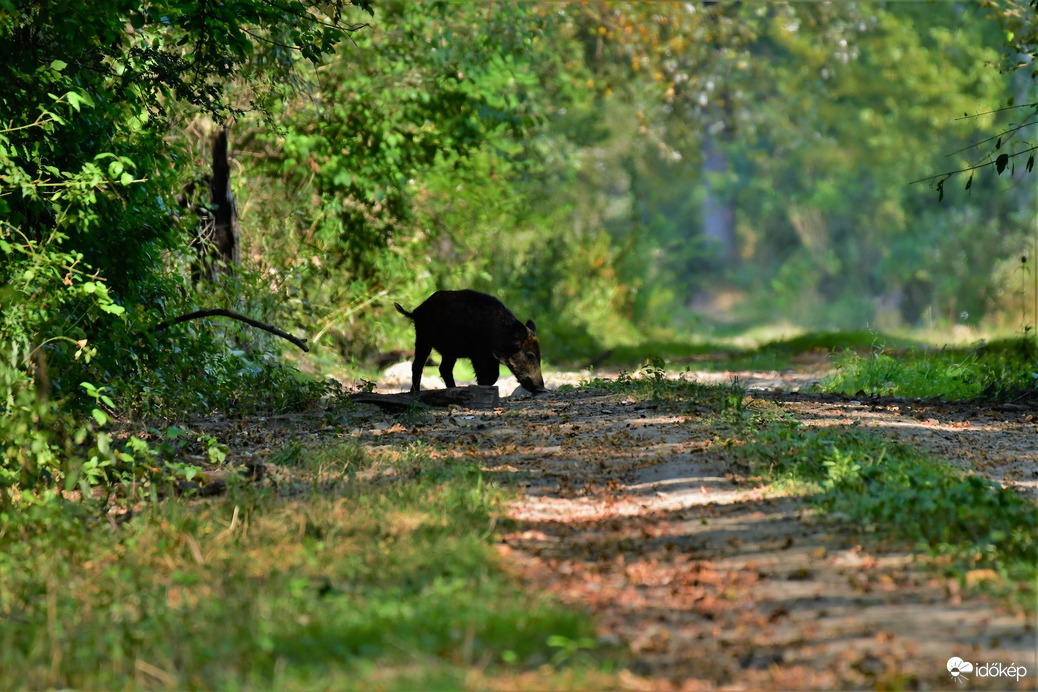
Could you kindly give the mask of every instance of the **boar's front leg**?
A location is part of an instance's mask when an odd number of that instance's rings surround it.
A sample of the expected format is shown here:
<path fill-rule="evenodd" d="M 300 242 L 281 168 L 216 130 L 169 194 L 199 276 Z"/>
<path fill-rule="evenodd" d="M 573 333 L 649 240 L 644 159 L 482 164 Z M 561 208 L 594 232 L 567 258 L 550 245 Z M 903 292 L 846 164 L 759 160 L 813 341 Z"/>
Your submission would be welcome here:
<path fill-rule="evenodd" d="M 412 367 L 412 379 L 411 394 L 418 394 L 420 391 L 420 386 L 424 367 L 430 356 L 432 349 L 431 345 L 420 341 L 416 340 L 414 361 Z"/>
<path fill-rule="evenodd" d="M 453 376 L 453 368 L 457 359 L 456 357 L 447 356 L 441 353 L 441 364 L 439 367 L 440 374 L 447 388 L 455 388 L 455 382 Z"/>
<path fill-rule="evenodd" d="M 499 375 L 499 363 L 493 356 L 473 357 L 472 362 L 478 385 L 485 386 L 489 386 L 493 385 L 497 382 Z"/>

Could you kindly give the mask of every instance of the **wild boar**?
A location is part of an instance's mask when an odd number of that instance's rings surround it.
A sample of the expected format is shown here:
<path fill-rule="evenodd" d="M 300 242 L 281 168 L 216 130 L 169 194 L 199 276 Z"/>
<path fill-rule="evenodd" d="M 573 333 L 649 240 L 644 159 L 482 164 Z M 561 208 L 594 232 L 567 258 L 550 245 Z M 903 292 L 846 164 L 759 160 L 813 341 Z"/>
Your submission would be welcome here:
<path fill-rule="evenodd" d="M 499 375 L 499 363 L 503 363 L 513 373 L 524 388 L 536 395 L 546 391 L 541 372 L 539 343 L 534 322 L 530 320 L 524 324 L 495 297 L 472 290 L 437 291 L 410 313 L 396 302 L 396 309 L 415 323 L 415 354 L 412 369 L 411 393 L 419 393 L 423 368 L 433 348 L 439 352 L 442 360 L 439 371 L 447 387 L 454 388 L 453 367 L 459 358 L 470 358 L 479 385 L 495 385 Z"/>

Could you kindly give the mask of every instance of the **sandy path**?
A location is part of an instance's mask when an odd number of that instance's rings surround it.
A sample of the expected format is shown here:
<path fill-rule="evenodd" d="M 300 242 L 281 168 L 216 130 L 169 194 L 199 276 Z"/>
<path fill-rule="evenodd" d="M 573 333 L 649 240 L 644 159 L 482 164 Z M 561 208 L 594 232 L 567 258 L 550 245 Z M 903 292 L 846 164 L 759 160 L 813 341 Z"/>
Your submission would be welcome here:
<path fill-rule="evenodd" d="M 359 436 L 371 446 L 396 446 L 417 438 L 449 455 L 482 457 L 487 474 L 524 493 L 508 512 L 514 523 L 498 548 L 532 583 L 590 611 L 598 621 L 600 638 L 627 650 L 633 685 L 657 688 L 734 687 L 780 689 L 893 686 L 935 688 L 956 687 L 945 666 L 953 655 L 975 663 L 1025 666 L 1028 674 L 1020 680 L 972 675 L 968 688 L 1038 688 L 1038 646 L 1034 612 L 1015 612 L 983 597 L 963 595 L 957 583 L 922 567 L 912 555 L 819 517 L 799 501 L 733 482 L 714 428 L 694 410 L 675 414 L 611 391 L 582 389 L 554 392 L 534 399 L 517 393 L 492 412 L 436 411 L 407 428 L 374 414 Z M 796 392 L 818 374 L 740 373 L 750 395 L 774 401 L 805 424 L 867 426 L 1038 496 L 1036 411 L 1012 406 L 985 407 L 809 395 Z M 703 381 L 729 382 L 733 374 L 701 374 Z M 549 378 L 549 386 L 579 380 L 580 374 Z"/>

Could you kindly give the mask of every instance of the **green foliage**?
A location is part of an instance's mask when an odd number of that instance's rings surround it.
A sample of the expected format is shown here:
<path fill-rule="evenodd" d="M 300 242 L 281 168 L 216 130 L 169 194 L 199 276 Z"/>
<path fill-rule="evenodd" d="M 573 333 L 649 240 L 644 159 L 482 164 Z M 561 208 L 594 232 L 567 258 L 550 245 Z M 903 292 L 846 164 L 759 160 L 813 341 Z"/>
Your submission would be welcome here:
<path fill-rule="evenodd" d="M 324 395 L 336 393 L 334 383 L 304 375 L 283 358 L 282 341 L 269 334 L 228 318 L 213 317 L 184 322 L 141 338 L 149 347 L 131 351 L 125 371 L 124 404 L 140 415 L 182 420 L 185 416 L 219 411 L 248 413 L 312 410 Z M 208 291 L 207 304 L 226 305 L 243 314 L 261 316 L 276 324 L 290 313 L 277 293 L 264 286 L 259 273 L 247 268 L 242 268 Z M 200 304 L 170 300 L 177 312 L 185 313 L 201 308 Z"/>
<path fill-rule="evenodd" d="M 732 446 L 735 459 L 769 482 L 778 482 L 810 495 L 819 506 L 848 523 L 922 547 L 935 556 L 951 559 L 955 574 L 964 580 L 968 569 L 993 569 L 999 576 L 1005 591 L 1023 603 L 1033 603 L 1035 583 L 1038 576 L 1038 508 L 1012 491 L 973 474 L 963 474 L 946 463 L 866 433 L 826 427 L 807 427 L 779 418 L 751 432 L 748 442 Z"/>
<path fill-rule="evenodd" d="M 371 459 L 354 445 L 299 449 L 289 471 L 305 482 L 290 497 L 262 488 L 238 488 L 226 499 L 207 501 L 168 500 L 117 529 L 76 514 L 73 507 L 60 505 L 5 517 L 0 528 L 0 610 L 6 614 L 0 632 L 0 678 L 31 687 L 122 688 L 127 686 L 296 688 L 418 685 L 460 685 L 470 665 L 492 671 L 527 670 L 549 661 L 595 668 L 593 634 L 585 617 L 540 595 L 524 593 L 501 565 L 492 545 L 493 528 L 505 498 L 500 489 L 483 481 L 477 466 L 454 460 L 439 463 L 420 450 L 399 458 Z M 382 470 L 398 466 L 398 481 L 360 481 L 353 471 L 374 466 Z M 306 492 L 311 474 L 322 479 Z"/>
<path fill-rule="evenodd" d="M 5 306 L 0 316 L 0 442 L 0 510 L 5 509 L 25 491 L 45 489 L 49 498 L 63 488 L 72 490 L 82 481 L 85 495 L 93 483 L 106 478 L 105 468 L 116 458 L 109 435 L 98 430 L 109 421 L 104 407 L 112 408 L 111 398 L 89 385 L 96 405 L 89 409 L 91 418 L 83 422 L 61 408 L 60 401 L 48 400 L 48 395 L 73 395 L 61 373 L 69 368 L 69 361 L 87 364 L 97 352 L 86 337 L 81 323 L 122 316 L 125 308 L 115 303 L 104 283 L 83 264 L 83 253 L 61 249 L 66 233 L 54 228 L 46 238 L 33 237 L 8 221 L 0 220 L 0 301 Z M 33 177 L 19 161 L 11 136 L 17 129 L 0 130 L 0 176 L 19 183 L 22 197 L 32 196 L 82 223 L 89 221 L 80 204 L 105 183 L 98 170 L 90 167 L 49 184 Z M 45 111 L 25 130 L 49 130 L 65 121 L 54 112 Z M 17 219 L 7 200 L 15 191 L 0 194 L 0 208 Z M 66 96 L 56 102 L 75 103 L 79 101 Z"/>
<path fill-rule="evenodd" d="M 761 6 L 722 3 L 702 12 L 680 7 L 599 5 L 572 18 L 605 78 L 639 107 L 627 117 L 626 128 L 644 133 L 650 141 L 625 140 L 619 129 L 610 142 L 622 151 L 601 156 L 612 190 L 630 190 L 625 212 L 629 228 L 656 251 L 647 283 L 665 283 L 680 299 L 715 293 L 719 287 L 744 291 L 742 304 L 750 319 L 786 319 L 808 328 L 860 328 L 878 321 L 883 328 L 924 319 L 971 323 L 1005 308 L 998 298 L 1004 286 L 994 270 L 998 261 L 1027 247 L 1020 236 L 1031 231 L 1030 200 L 1008 182 L 979 178 L 971 196 L 949 209 L 908 183 L 934 167 L 934 153 L 962 148 L 974 133 L 1005 125 L 1014 114 L 989 113 L 966 122 L 956 121 L 963 102 L 997 104 L 1015 87 L 993 69 L 1004 34 L 975 8 L 862 2 L 833 5 L 803 4 Z M 726 259 L 704 229 L 709 203 L 731 210 L 733 257 Z"/>
<path fill-rule="evenodd" d="M 552 199 L 550 193 L 571 180 L 577 164 L 568 137 L 588 137 L 574 125 L 594 118 L 587 90 L 570 87 L 570 69 L 581 75 L 581 66 L 549 39 L 554 20 L 530 6 L 512 4 L 502 7 L 390 3 L 371 30 L 357 37 L 357 48 L 346 48 L 326 66 L 328 81 L 321 80 L 320 97 L 306 103 L 284 102 L 284 124 L 274 151 L 269 138 L 256 138 L 268 162 L 248 192 L 262 199 L 263 227 L 276 229 L 252 240 L 262 247 L 265 265 L 289 269 L 284 284 L 297 300 L 300 321 L 317 319 L 316 336 L 332 338 L 340 355 L 358 361 L 373 350 L 410 342 L 407 325 L 394 318 L 392 301 L 414 306 L 438 288 L 476 287 L 498 295 L 514 310 L 537 321 L 541 337 L 558 359 L 587 357 L 601 350 L 600 324 L 618 325 L 617 315 L 631 304 L 623 280 L 616 275 L 624 253 L 605 233 L 574 228 L 569 200 Z M 268 190 L 271 178 L 297 196 L 287 205 Z M 546 237 L 547 228 L 566 229 Z"/>
<path fill-rule="evenodd" d="M 822 391 L 857 394 L 915 397 L 939 397 L 951 400 L 979 398 L 1008 399 L 1034 395 L 1038 390 L 1038 376 L 1033 355 L 1028 352 L 1029 342 L 1017 340 L 987 345 L 982 343 L 968 349 L 945 348 L 939 351 L 912 350 L 893 353 L 878 349 L 865 355 L 847 351 L 837 362 L 837 371 L 818 385 Z"/>
<path fill-rule="evenodd" d="M 189 236 L 177 222 L 173 197 L 187 171 L 178 170 L 179 154 L 165 139 L 182 103 L 224 117 L 234 111 L 225 89 L 232 75 L 254 79 L 254 105 L 284 92 L 297 58 L 279 54 L 268 46 L 292 47 L 304 58 L 317 62 L 350 27 L 340 25 L 344 2 L 320 3 L 330 14 L 314 14 L 317 4 L 292 0 L 281 6 L 253 0 L 237 0 L 216 6 L 173 0 L 142 5 L 127 2 L 21 3 L 0 9 L 0 48 L 7 56 L 0 71 L 0 292 L 4 308 L 0 323 L 0 430 L 4 431 L 0 506 L 18 497 L 30 502 L 34 490 L 80 489 L 89 498 L 91 485 L 112 481 L 115 467 L 133 459 L 133 447 L 116 450 L 103 426 L 142 389 L 160 389 L 161 407 L 178 406 L 183 414 L 198 408 L 198 401 L 184 407 L 169 394 L 188 383 L 207 404 L 215 397 L 203 376 L 187 382 L 149 367 L 164 354 L 146 331 L 167 313 L 186 304 L 187 281 L 176 273 Z M 203 362 L 198 369 L 217 380 L 216 389 L 229 387 L 231 359 L 246 383 L 285 392 L 275 366 L 261 374 L 240 372 L 247 360 L 230 358 L 225 347 L 200 351 L 197 344 L 180 352 L 180 368 Z"/>
<path fill-rule="evenodd" d="M 524 92 L 537 84 L 521 62 L 526 52 L 524 30 L 535 30 L 520 7 L 485 8 L 389 3 L 381 8 L 380 22 L 359 35 L 323 68 L 327 76 L 320 100 L 284 102 L 278 154 L 265 164 L 292 187 L 309 182 L 320 203 L 308 223 L 308 238 L 318 245 L 324 261 L 364 278 L 372 275 L 379 252 L 411 216 L 411 198 L 417 193 L 416 178 L 440 160 L 460 166 L 472 152 L 488 145 L 504 153 L 509 148 L 508 135 L 519 133 L 530 119 Z"/>
<path fill-rule="evenodd" d="M 946 182 L 955 177 L 967 177 L 964 188 L 967 192 L 972 189 L 974 178 L 985 174 L 991 166 L 999 177 L 1008 169 L 1011 177 L 1015 177 L 1018 163 L 1022 172 L 1029 174 L 1033 171 L 1038 146 L 1028 135 L 1034 134 L 1038 121 L 1038 101 L 1033 100 L 1032 91 L 1025 86 L 1038 80 L 1038 70 L 1033 69 L 1038 48 L 1038 4 L 1021 0 L 1004 0 L 997 3 L 986 3 L 990 13 L 999 24 L 1003 32 L 1001 56 L 999 67 L 1002 73 L 1017 72 L 1014 78 L 1016 93 L 1010 94 L 1003 107 L 972 114 L 968 112 L 963 114 L 963 119 L 983 117 L 993 111 L 1013 113 L 1014 123 L 989 129 L 991 134 L 954 153 L 970 152 L 972 157 L 959 168 L 945 171 L 925 178 L 938 193 L 938 198 L 943 200 Z"/>
<path fill-rule="evenodd" d="M 949 6 L 896 5 L 875 13 L 873 23 L 848 46 L 852 53 L 836 63 L 802 33 L 782 38 L 795 62 L 788 64 L 795 77 L 775 81 L 781 99 L 803 99 L 815 89 L 830 93 L 818 106 L 802 109 L 807 119 L 770 131 L 739 165 L 752 179 L 738 199 L 739 208 L 755 208 L 748 229 L 754 247 L 774 269 L 747 279 L 769 282 L 779 311 L 801 324 L 858 327 L 877 319 L 884 325 L 920 322 L 929 307 L 944 321 L 978 320 L 992 304 L 983 293 L 992 281 L 992 271 L 976 264 L 999 254 L 975 250 L 994 247 L 992 234 L 1012 235 L 1017 228 L 1008 214 L 1014 207 L 994 192 L 1006 188 L 986 180 L 986 199 L 972 198 L 965 213 L 978 215 L 974 222 L 949 221 L 946 217 L 959 210 L 942 208 L 936 199 L 921 200 L 920 191 L 906 184 L 935 151 L 956 149 L 969 136 L 955 120 L 959 93 L 992 103 L 1004 95 L 1008 83 L 984 65 L 994 61 L 991 23 L 975 22 L 969 40 L 959 33 L 960 22 Z M 962 258 L 966 247 L 978 259 L 965 269 Z M 990 115 L 970 125 L 977 130 L 997 116 Z M 790 149 L 780 160 L 769 156 L 768 151 Z M 792 175 L 774 177 L 780 169 L 795 171 Z M 821 143 L 804 137 L 819 132 Z"/>
<path fill-rule="evenodd" d="M 476 287 L 500 295 L 511 308 L 538 321 L 546 359 L 577 363 L 638 340 L 640 331 L 662 325 L 698 325 L 686 307 L 699 296 L 733 288 L 744 320 L 788 320 L 812 328 L 890 327 L 921 322 L 975 324 L 1006 309 L 1003 259 L 1019 252 L 1029 232 L 1019 193 L 1000 197 L 1006 185 L 977 180 L 977 195 L 947 208 L 906 183 L 927 169 L 934 152 L 958 148 L 977 130 L 1002 122 L 1003 114 L 989 114 L 965 124 L 954 121 L 962 102 L 986 103 L 1002 98 L 1010 83 L 990 68 L 1002 40 L 995 24 L 959 6 L 886 5 L 863 2 L 838 5 L 719 5 L 699 13 L 685 6 L 519 5 L 497 8 L 391 3 L 380 9 L 372 26 L 325 66 L 308 101 L 284 99 L 279 137 L 250 137 L 251 154 L 268 162 L 248 186 L 264 234 L 251 238 L 265 266 L 279 271 L 299 321 L 333 344 L 338 355 L 359 365 L 375 351 L 408 347 L 408 326 L 393 318 L 392 301 L 415 305 L 437 288 Z M 710 195 L 737 209 L 734 228 L 737 256 L 726 262 L 702 229 Z M 724 171 L 706 171 L 704 160 L 711 147 L 727 161 Z"/>

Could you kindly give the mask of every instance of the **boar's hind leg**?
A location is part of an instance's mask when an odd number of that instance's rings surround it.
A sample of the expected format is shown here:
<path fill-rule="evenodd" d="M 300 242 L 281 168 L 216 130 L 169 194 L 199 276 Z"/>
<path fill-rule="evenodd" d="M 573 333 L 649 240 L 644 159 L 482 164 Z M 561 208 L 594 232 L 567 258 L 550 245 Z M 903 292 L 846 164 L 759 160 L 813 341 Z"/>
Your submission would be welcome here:
<path fill-rule="evenodd" d="M 455 382 L 453 376 L 453 368 L 457 359 L 456 357 L 449 357 L 441 353 L 441 364 L 439 367 L 440 374 L 447 388 L 455 388 Z"/>
<path fill-rule="evenodd" d="M 420 386 L 424 367 L 431 354 L 432 348 L 430 345 L 416 341 L 414 361 L 412 367 L 412 383 L 411 392 L 416 393 L 420 392 Z"/>
<path fill-rule="evenodd" d="M 493 385 L 497 382 L 499 374 L 499 364 L 496 358 L 492 356 L 480 357 L 472 359 L 473 368 L 477 379 L 477 384 L 484 386 L 488 386 Z"/>

